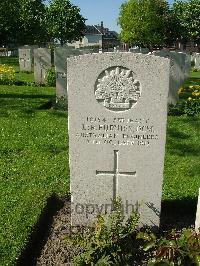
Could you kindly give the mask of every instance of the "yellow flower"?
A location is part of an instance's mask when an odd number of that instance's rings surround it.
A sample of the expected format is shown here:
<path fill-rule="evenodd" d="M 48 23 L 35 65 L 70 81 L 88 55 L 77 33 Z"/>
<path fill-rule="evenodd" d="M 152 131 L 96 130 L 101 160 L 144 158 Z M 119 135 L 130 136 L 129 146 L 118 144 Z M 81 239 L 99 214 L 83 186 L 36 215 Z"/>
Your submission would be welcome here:
<path fill-rule="evenodd" d="M 184 90 L 183 86 L 182 88 L 181 86 L 178 91 L 178 94 L 182 93 Z"/>
<path fill-rule="evenodd" d="M 193 99 L 190 97 L 189 96 L 188 101 L 191 101 Z"/>

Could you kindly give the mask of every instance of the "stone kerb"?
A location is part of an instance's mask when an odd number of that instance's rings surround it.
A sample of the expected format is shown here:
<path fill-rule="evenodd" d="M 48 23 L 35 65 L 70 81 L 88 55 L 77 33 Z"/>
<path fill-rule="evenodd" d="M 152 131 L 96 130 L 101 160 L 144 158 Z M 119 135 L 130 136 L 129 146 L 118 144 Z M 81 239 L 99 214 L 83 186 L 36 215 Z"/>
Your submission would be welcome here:
<path fill-rule="evenodd" d="M 140 225 L 158 226 L 160 217 L 165 147 L 167 110 L 167 103 L 169 83 L 169 73 L 170 63 L 169 59 L 154 56 L 124 52 L 104 53 L 72 57 L 67 60 L 68 111 L 70 172 L 71 202 L 72 211 L 71 216 L 73 225 L 90 225 L 96 215 L 108 213 L 112 210 L 112 201 L 120 196 L 125 217 L 129 216 L 133 209 L 138 208 L 140 215 Z"/>

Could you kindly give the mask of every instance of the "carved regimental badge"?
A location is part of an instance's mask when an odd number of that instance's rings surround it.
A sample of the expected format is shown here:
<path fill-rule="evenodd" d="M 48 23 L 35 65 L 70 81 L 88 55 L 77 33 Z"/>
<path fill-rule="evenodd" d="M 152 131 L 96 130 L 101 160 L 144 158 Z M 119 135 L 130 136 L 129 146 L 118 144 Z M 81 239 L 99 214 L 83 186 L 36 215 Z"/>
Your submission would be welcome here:
<path fill-rule="evenodd" d="M 131 109 L 137 102 L 141 95 L 141 88 L 140 84 L 138 80 L 134 80 L 132 71 L 126 68 L 122 67 L 114 67 L 110 68 L 101 73 L 97 80 L 95 88 L 95 96 L 97 101 L 105 107 L 110 110 L 115 111 L 125 111 Z"/>

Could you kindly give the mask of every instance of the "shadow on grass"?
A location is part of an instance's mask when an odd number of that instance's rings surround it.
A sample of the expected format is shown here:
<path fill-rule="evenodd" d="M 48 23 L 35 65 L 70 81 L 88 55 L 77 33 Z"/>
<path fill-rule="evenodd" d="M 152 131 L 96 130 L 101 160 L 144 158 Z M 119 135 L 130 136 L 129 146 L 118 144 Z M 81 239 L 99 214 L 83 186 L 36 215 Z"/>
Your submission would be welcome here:
<path fill-rule="evenodd" d="M 58 117 L 62 117 L 67 118 L 68 116 L 68 115 L 67 111 L 63 110 L 53 109 L 55 110 L 52 110 L 51 114 L 57 116 Z"/>
<path fill-rule="evenodd" d="M 45 99 L 54 99 L 54 96 L 50 95 L 40 94 L 36 95 L 38 94 L 0 94 L 0 98 L 12 98 L 27 99 L 38 99 L 36 98 Z"/>
<path fill-rule="evenodd" d="M 53 218 L 56 214 L 64 205 L 64 200 L 60 199 L 55 195 L 52 195 L 47 201 L 47 203 L 37 223 L 34 227 L 32 231 L 32 234 L 30 235 L 28 244 L 22 252 L 21 255 L 18 260 L 16 265 L 19 266 L 32 266 L 36 265 L 37 259 L 39 256 L 42 250 L 44 244 L 47 240 L 50 234 L 50 232 L 51 226 L 53 222 Z"/>
<path fill-rule="evenodd" d="M 166 230 L 177 229 L 178 230 L 189 227 L 194 226 L 195 222 L 196 212 L 197 202 L 197 198 L 183 198 L 185 199 L 169 200 L 165 200 L 162 202 L 161 215 L 161 228 L 162 230 Z"/>
<path fill-rule="evenodd" d="M 175 141 L 171 141 L 170 148 L 167 150 L 172 154 L 176 154 L 180 156 L 189 156 L 187 155 L 192 156 L 200 156 L 200 145 L 191 144 L 187 144 L 183 143 L 184 144 L 178 143 L 173 142 Z M 168 142 L 169 144 L 169 141 Z"/>
<path fill-rule="evenodd" d="M 172 128 L 168 128 L 167 133 L 168 133 L 168 137 L 167 142 L 168 150 L 173 154 L 177 154 L 181 156 L 191 155 L 192 156 L 200 156 L 200 145 L 195 143 L 192 140 L 192 135 L 185 133 L 182 131 L 174 127 Z M 193 119 L 185 117 L 184 119 L 184 123 L 188 123 L 198 132 L 199 128 L 200 129 L 199 125 L 200 119 L 198 118 L 193 117 Z M 187 144 L 186 141 L 181 141 L 183 140 L 187 140 Z"/>
<path fill-rule="evenodd" d="M 178 130 L 176 129 L 178 128 L 169 128 L 167 131 L 170 137 L 178 139 L 186 139 L 190 138 L 190 135 L 187 134 Z"/>
<path fill-rule="evenodd" d="M 66 152 L 68 151 L 68 147 L 63 145 L 63 146 L 50 145 L 46 145 L 44 148 L 44 152 L 45 151 L 49 153 L 51 153 L 55 155 L 66 151 Z"/>

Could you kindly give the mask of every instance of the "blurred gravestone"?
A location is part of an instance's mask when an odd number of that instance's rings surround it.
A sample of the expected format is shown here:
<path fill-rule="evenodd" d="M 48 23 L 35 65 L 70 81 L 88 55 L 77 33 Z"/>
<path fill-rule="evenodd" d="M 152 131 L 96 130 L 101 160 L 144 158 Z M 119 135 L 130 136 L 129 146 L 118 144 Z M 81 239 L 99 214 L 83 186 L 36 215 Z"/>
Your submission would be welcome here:
<path fill-rule="evenodd" d="M 32 68 L 32 61 L 31 48 L 19 48 L 19 63 L 20 71 L 26 71 L 31 72 Z"/>
<path fill-rule="evenodd" d="M 44 84 L 46 79 L 47 72 L 51 67 L 51 50 L 46 48 L 37 48 L 39 49 L 34 49 L 34 74 L 35 82 L 38 84 Z"/>
<path fill-rule="evenodd" d="M 80 55 L 84 53 L 84 50 L 73 49 L 58 47 L 60 48 L 56 48 L 54 52 L 55 61 L 56 79 L 56 93 L 57 103 L 67 105 L 67 58 L 74 56 Z"/>

